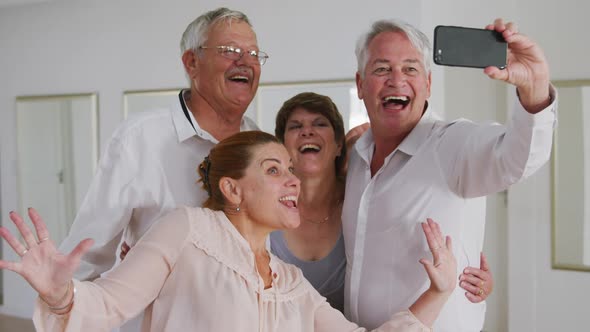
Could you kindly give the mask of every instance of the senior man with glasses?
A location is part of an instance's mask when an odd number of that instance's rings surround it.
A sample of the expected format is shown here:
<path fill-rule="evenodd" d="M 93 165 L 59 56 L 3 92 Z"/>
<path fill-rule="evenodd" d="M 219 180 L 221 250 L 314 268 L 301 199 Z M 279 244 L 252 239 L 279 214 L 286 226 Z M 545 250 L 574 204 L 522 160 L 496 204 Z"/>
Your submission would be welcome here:
<path fill-rule="evenodd" d="M 199 186 L 196 168 L 216 143 L 240 131 L 257 129 L 255 122 L 243 116 L 257 90 L 262 66 L 268 58 L 267 54 L 259 50 L 256 35 L 246 15 L 226 8 L 220 8 L 201 15 L 188 25 L 181 39 L 182 62 L 190 82 L 190 89 L 180 91 L 178 101 L 168 108 L 143 113 L 123 123 L 115 132 L 101 158 L 98 170 L 68 235 L 60 247 L 61 252 L 70 252 L 83 238 L 93 238 L 96 244 L 83 258 L 75 277 L 82 280 L 93 280 L 110 269 L 116 264 L 117 248 L 122 239 L 132 247 L 159 217 L 179 205 L 201 206 L 208 194 Z M 139 331 L 139 318 L 122 327 L 120 331 Z"/>

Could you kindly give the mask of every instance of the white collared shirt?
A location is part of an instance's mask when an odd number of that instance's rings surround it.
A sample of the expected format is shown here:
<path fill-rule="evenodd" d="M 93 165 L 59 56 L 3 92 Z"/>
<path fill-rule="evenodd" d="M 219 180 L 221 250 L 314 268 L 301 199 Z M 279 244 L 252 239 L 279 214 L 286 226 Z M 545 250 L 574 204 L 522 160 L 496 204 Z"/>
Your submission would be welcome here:
<path fill-rule="evenodd" d="M 427 218 L 432 218 L 440 224 L 443 233 L 452 237 L 454 253 L 458 263 L 458 274 L 467 266 L 479 267 L 485 227 L 485 196 L 502 190 L 535 172 L 549 159 L 557 104 L 554 89 L 550 89 L 554 102 L 546 109 L 535 115 L 528 114 L 518 102 L 510 122 L 505 126 L 494 124 L 480 125 L 463 119 L 450 122 L 439 121 L 429 109 L 404 141 L 386 158 L 382 167 L 371 178 L 370 163 L 375 146 L 370 129 L 357 141 L 350 158 L 343 211 L 343 228 L 347 261 L 345 293 L 345 312 L 348 318 L 362 326 L 370 328 L 381 325 L 392 313 L 409 307 L 429 285 L 428 277 L 418 259 L 432 258 L 420 225 Z M 434 326 L 434 330 L 443 332 L 480 331 L 483 325 L 486 303 L 473 304 L 466 299 L 461 288 L 457 287 L 442 311 Z"/>
<path fill-rule="evenodd" d="M 200 127 L 190 112 L 189 113 L 194 129 L 188 121 L 183 111 L 183 106 L 178 100 L 168 109 L 161 109 L 140 113 L 130 118 L 120 125 L 113 135 L 99 163 L 98 169 L 67 237 L 60 246 L 60 252 L 69 252 L 84 238 L 94 238 L 95 244 L 83 258 L 80 266 L 75 275 L 80 280 L 94 279 L 113 267 L 116 261 L 117 251 L 122 236 L 129 245 L 134 245 L 153 223 L 167 212 L 180 205 L 201 206 L 208 196 L 202 188 L 197 168 L 211 149 L 218 141 Z M 257 130 L 253 121 L 244 116 L 240 130 Z"/>

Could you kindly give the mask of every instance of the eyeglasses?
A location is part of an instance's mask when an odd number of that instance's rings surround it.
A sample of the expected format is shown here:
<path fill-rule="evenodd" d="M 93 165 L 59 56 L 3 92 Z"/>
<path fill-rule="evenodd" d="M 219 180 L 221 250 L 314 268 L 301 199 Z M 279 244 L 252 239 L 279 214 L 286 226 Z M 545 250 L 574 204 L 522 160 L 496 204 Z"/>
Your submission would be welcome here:
<path fill-rule="evenodd" d="M 261 65 L 264 65 L 266 61 L 269 57 L 265 52 L 253 50 L 246 51 L 240 48 L 231 46 L 216 46 L 214 47 L 200 46 L 199 49 L 217 49 L 218 53 L 224 57 L 236 61 L 242 58 L 246 53 L 249 57 L 245 58 L 249 60 L 254 60 Z"/>

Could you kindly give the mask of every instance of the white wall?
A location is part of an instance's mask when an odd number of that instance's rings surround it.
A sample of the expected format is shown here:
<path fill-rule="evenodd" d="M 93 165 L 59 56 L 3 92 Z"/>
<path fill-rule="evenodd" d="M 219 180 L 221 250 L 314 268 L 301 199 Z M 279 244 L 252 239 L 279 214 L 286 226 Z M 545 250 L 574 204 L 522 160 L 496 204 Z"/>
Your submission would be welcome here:
<path fill-rule="evenodd" d="M 297 2 L 255 1 L 170 1 L 138 0 L 118 1 L 65 0 L 0 10 L 0 120 L 2 221 L 8 223 L 6 213 L 16 206 L 14 98 L 19 95 L 98 92 L 100 101 L 100 140 L 103 146 L 122 116 L 122 91 L 178 87 L 186 84 L 179 59 L 178 39 L 186 24 L 201 12 L 222 5 L 245 11 L 252 19 L 262 48 L 272 56 L 263 69 L 262 82 L 353 78 L 355 65 L 353 47 L 356 37 L 376 18 L 400 16 L 430 32 L 436 24 L 482 26 L 499 16 L 518 22 L 522 31 L 534 37 L 544 48 L 551 65 L 553 79 L 590 78 L 590 67 L 586 62 L 590 47 L 585 36 L 585 23 L 590 4 L 571 0 L 553 1 L 523 0 L 477 1 L 468 0 L 376 1 L 351 2 L 302 0 Z M 507 212 L 502 194 L 488 199 L 489 218 L 486 230 L 486 251 L 490 257 L 496 281 L 496 289 L 490 299 L 486 331 L 538 331 L 575 330 L 590 325 L 585 298 L 590 294 L 590 273 L 550 270 L 550 174 L 548 166 L 536 175 L 509 190 Z M 502 85 L 488 80 L 475 70 L 434 68 L 433 101 L 449 117 L 463 116 L 478 120 L 505 118 L 506 90 Z M 9 272 L 4 277 L 5 303 L 0 312 L 23 316 L 30 315 L 30 303 L 19 299 L 32 297 L 32 292 Z M 3 246 L 5 257 L 10 248 Z"/>
<path fill-rule="evenodd" d="M 509 194 L 509 290 L 510 294 L 509 311 L 509 331 L 571 331 L 585 329 L 590 325 L 590 317 L 586 298 L 590 293 L 590 273 L 558 270 L 551 270 L 550 167 L 546 165 L 538 175 L 513 188 Z M 550 1 L 518 0 L 516 4 L 516 12 L 520 27 L 541 44 L 551 65 L 551 76 L 553 80 L 590 78 L 590 67 L 587 55 L 590 50 L 587 35 L 587 14 L 590 9 L 590 3 L 570 0 L 558 1 Z M 560 112 L 569 111 L 562 108 Z"/>

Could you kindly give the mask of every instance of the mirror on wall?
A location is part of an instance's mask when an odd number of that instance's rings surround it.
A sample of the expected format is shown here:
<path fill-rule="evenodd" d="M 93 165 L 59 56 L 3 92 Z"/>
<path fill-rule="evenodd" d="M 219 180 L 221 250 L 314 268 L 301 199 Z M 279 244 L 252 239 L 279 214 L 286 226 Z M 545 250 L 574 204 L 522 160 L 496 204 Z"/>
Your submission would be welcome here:
<path fill-rule="evenodd" d="M 578 80 L 576 81 L 559 81 L 554 83 L 558 91 L 559 104 L 558 121 L 558 126 L 555 131 L 552 159 L 552 199 L 553 205 L 552 228 L 552 266 L 556 269 L 590 271 L 590 130 L 590 80 Z"/>
<path fill-rule="evenodd" d="M 125 120 L 128 117 L 143 111 L 161 108 L 168 108 L 178 101 L 178 95 L 181 88 L 176 89 L 152 90 L 125 91 L 123 95 L 123 111 Z"/>
<path fill-rule="evenodd" d="M 123 113 L 125 119 L 137 113 L 162 108 L 170 109 L 171 105 L 177 105 L 179 96 L 180 88 L 177 89 L 149 90 L 125 91 L 123 97 Z M 245 113 L 252 119 L 255 113 L 254 108 L 255 98 Z"/>
<path fill-rule="evenodd" d="M 35 207 L 43 217 L 55 243 L 60 243 L 66 236 L 93 177 L 97 163 L 98 155 L 97 118 L 97 94 L 76 94 L 74 95 L 37 96 L 16 97 L 17 141 L 17 182 L 19 197 L 19 212 L 25 216 L 27 207 Z"/>
<path fill-rule="evenodd" d="M 247 110 L 245 115 L 255 121 L 261 130 L 274 134 L 275 118 L 277 112 L 286 100 L 301 92 L 313 92 L 329 96 L 335 103 L 342 115 L 346 129 L 369 121 L 363 102 L 358 99 L 355 80 L 350 80 L 315 81 L 303 82 L 271 83 L 261 83 L 255 96 Z M 178 94 L 180 89 L 172 89 L 168 90 L 128 91 L 124 93 L 124 118 L 143 111 L 162 107 L 168 108 L 178 102 Z"/>

